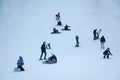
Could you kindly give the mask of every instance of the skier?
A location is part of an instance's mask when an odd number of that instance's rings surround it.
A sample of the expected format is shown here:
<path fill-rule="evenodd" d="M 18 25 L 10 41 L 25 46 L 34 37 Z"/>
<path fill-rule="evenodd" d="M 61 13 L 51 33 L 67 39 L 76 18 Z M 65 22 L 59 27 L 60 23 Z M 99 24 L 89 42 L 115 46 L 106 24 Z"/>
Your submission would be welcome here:
<path fill-rule="evenodd" d="M 94 29 L 93 33 L 94 37 L 93 40 L 96 40 L 97 38 L 96 39 L 97 35 L 96 37 L 97 29 Z"/>
<path fill-rule="evenodd" d="M 107 48 L 103 53 L 104 56 L 102 57 L 105 59 L 107 55 L 107 59 L 109 59 L 109 55 L 113 56 L 112 55 L 111 51 L 110 53 L 110 48 Z"/>
<path fill-rule="evenodd" d="M 59 20 L 57 23 L 58 26 L 61 26 L 62 24 L 63 23 Z"/>
<path fill-rule="evenodd" d="M 52 56 L 48 58 L 49 59 L 43 62 L 45 64 L 52 64 L 57 63 L 57 58 L 53 53 Z"/>
<path fill-rule="evenodd" d="M 79 36 L 77 34 L 75 38 L 76 39 L 76 43 L 75 47 L 79 47 Z"/>
<path fill-rule="evenodd" d="M 46 59 L 46 54 L 47 56 L 46 49 L 46 42 L 44 41 L 41 47 L 41 55 L 39 60 L 44 60 L 42 58 L 44 52 L 44 59 Z"/>
<path fill-rule="evenodd" d="M 54 16 L 56 16 L 56 20 L 60 20 L 60 12 L 57 12 L 59 13 Z"/>
<path fill-rule="evenodd" d="M 21 70 L 19 71 L 25 71 L 23 67 L 22 67 L 24 64 L 23 59 L 20 55 L 19 58 L 17 62 L 17 68 Z"/>
<path fill-rule="evenodd" d="M 101 49 L 104 49 L 104 44 L 106 41 L 103 35 L 100 39 L 101 45 Z"/>

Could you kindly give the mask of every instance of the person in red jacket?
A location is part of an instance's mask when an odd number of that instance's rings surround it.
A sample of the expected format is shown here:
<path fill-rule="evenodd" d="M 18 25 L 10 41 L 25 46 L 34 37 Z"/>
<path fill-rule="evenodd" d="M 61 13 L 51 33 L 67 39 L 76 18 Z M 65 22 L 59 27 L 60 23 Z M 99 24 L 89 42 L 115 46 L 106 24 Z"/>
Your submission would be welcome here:
<path fill-rule="evenodd" d="M 56 20 L 60 20 L 60 12 L 57 12 L 59 13 L 54 16 L 56 16 Z"/>

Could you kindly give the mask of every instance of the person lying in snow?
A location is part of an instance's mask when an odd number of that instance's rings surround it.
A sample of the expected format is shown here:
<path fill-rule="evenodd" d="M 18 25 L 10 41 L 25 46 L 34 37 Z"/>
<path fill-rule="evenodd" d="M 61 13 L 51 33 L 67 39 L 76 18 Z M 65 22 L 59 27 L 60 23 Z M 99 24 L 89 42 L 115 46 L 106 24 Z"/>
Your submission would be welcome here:
<path fill-rule="evenodd" d="M 68 31 L 72 30 L 68 28 L 71 27 L 66 24 L 64 28 L 64 29 L 61 30 L 66 30 Z"/>
<path fill-rule="evenodd" d="M 43 61 L 43 64 L 52 64 L 57 63 L 57 58 L 53 53 L 52 56 L 47 59 L 49 60 Z"/>

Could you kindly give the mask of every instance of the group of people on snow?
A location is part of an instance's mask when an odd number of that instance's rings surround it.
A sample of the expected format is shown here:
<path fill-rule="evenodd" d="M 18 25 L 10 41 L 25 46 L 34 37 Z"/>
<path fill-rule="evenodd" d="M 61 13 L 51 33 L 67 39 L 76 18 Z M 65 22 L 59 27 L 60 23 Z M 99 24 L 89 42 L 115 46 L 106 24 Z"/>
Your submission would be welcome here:
<path fill-rule="evenodd" d="M 57 58 L 54 54 L 50 55 L 52 56 L 47 59 L 46 57 L 47 55 L 46 48 L 47 50 L 46 45 L 47 47 L 45 40 L 41 46 L 41 54 L 39 60 L 46 60 L 42 63 L 51 64 L 57 63 Z M 42 58 L 43 56 L 44 54 L 44 58 Z M 51 49 L 51 48 L 52 47 L 48 48 Z M 50 44 L 49 45 L 50 47 Z"/>
<path fill-rule="evenodd" d="M 95 40 L 99 39 L 99 36 L 102 30 L 100 28 L 99 30 L 95 29 L 93 31 L 93 37 L 94 35 L 93 40 Z M 104 57 L 103 55 L 103 58 L 106 58 L 107 55 L 107 59 L 109 59 L 109 55 L 113 56 L 112 55 L 111 51 L 110 53 L 110 48 L 107 48 L 103 53 Z M 104 49 L 105 48 L 104 44 L 105 45 L 106 40 L 103 34 L 100 39 L 100 43 L 101 49 Z"/>
<path fill-rule="evenodd" d="M 50 43 L 46 44 L 45 40 L 41 46 L 41 54 L 39 60 L 44 60 L 43 63 L 44 64 L 52 64 L 57 63 L 57 57 L 53 54 L 51 54 L 51 56 L 47 58 L 47 54 L 46 49 L 51 49 Z M 17 61 L 17 69 L 19 69 L 21 71 L 25 71 L 24 67 L 23 69 L 24 62 L 22 56 L 19 56 L 19 59 Z M 95 29 L 93 31 L 93 37 L 94 35 L 93 40 L 95 40 L 99 39 L 100 36 L 99 36 L 102 30 L 100 28 L 99 30 Z M 103 55 L 104 60 L 105 58 L 109 59 L 110 54 L 112 57 L 112 53 L 110 52 L 110 48 L 107 48 L 103 53 L 104 57 Z M 56 17 L 58 27 L 59 26 L 63 25 L 62 24 L 60 20 L 60 12 L 59 12 L 55 15 Z M 106 40 L 104 36 L 103 36 L 100 38 L 101 48 L 102 49 L 106 48 L 104 46 L 104 42 L 105 44 Z M 79 37 L 77 34 L 75 37 L 76 43 L 75 47 L 79 47 Z M 72 30 L 68 28 L 71 27 L 66 24 L 64 28 L 61 30 Z M 57 30 L 54 26 L 52 34 L 53 33 L 60 33 L 58 30 L 58 28 Z"/>
<path fill-rule="evenodd" d="M 60 19 L 61 15 L 60 17 L 60 12 L 59 12 L 54 16 L 56 17 L 57 25 L 58 26 L 63 26 L 63 25 Z M 57 34 L 62 32 L 59 32 L 59 30 L 57 28 L 53 27 L 53 32 L 52 30 L 51 34 Z M 71 27 L 66 24 L 63 29 L 60 30 L 64 30 L 69 31 L 72 30 L 68 28 Z"/>
<path fill-rule="evenodd" d="M 93 40 L 95 40 L 99 39 L 99 36 L 102 30 L 100 28 L 99 30 L 95 29 L 93 31 L 93 37 L 94 35 Z M 101 38 L 100 37 L 101 49 L 104 49 L 104 45 L 106 41 L 105 37 L 104 36 L 103 34 Z"/>

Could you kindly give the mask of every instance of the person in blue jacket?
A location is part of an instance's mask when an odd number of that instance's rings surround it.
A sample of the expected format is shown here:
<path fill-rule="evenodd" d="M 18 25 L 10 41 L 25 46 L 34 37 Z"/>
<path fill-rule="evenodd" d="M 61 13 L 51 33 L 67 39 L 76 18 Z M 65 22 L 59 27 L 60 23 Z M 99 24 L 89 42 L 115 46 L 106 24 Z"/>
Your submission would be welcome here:
<path fill-rule="evenodd" d="M 24 64 L 24 63 L 23 59 L 20 55 L 19 58 L 17 62 L 17 68 L 21 69 L 20 70 L 20 71 L 24 71 L 26 70 L 22 67 Z"/>

